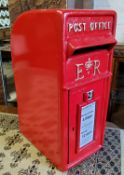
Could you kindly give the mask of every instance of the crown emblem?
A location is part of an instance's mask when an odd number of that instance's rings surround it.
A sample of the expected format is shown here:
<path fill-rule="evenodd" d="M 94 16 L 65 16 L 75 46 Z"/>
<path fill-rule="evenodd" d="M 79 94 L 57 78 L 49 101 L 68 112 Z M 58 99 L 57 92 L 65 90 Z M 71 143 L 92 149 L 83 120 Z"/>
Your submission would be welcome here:
<path fill-rule="evenodd" d="M 85 62 L 85 67 L 87 70 L 91 68 L 93 65 L 93 61 L 89 58 L 88 57 L 88 61 Z"/>

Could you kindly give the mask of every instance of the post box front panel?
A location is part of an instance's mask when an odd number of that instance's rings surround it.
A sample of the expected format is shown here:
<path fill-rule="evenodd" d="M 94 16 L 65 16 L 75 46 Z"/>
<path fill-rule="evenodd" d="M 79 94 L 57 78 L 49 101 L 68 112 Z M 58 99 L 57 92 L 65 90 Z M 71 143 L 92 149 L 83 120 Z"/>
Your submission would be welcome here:
<path fill-rule="evenodd" d="M 106 102 L 108 95 L 107 82 L 108 84 L 108 78 L 106 79 L 98 80 L 94 82 L 76 89 L 70 90 L 69 101 L 70 101 L 69 108 L 69 159 L 70 163 L 76 159 L 80 159 L 80 158 L 84 159 L 98 150 L 101 146 L 104 133 L 105 113 L 107 109 Z"/>
<path fill-rule="evenodd" d="M 82 160 L 99 150 L 103 143 L 105 125 L 109 92 L 110 87 L 111 73 L 111 63 L 112 59 L 111 50 L 109 46 L 115 43 L 114 35 L 115 29 L 113 24 L 115 20 L 115 14 L 113 13 L 106 15 L 105 13 L 97 15 L 93 13 L 91 14 L 70 14 L 66 16 L 65 33 L 65 39 L 67 42 L 67 55 L 64 66 L 64 74 L 65 72 L 64 81 L 64 88 L 68 89 L 69 93 L 69 163 L 72 164 L 76 160 L 77 162 Z"/>

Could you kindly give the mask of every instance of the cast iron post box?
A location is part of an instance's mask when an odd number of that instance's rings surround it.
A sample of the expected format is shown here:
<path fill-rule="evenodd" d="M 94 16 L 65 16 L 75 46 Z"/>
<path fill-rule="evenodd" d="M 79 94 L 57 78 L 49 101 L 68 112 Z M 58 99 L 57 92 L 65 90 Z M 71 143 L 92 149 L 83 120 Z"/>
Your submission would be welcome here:
<path fill-rule="evenodd" d="M 116 42 L 114 37 L 115 33 L 116 15 L 114 11 L 77 10 L 34 10 L 25 13 L 18 18 L 13 27 L 11 38 L 12 59 L 17 95 L 20 126 L 22 133 L 44 154 L 61 170 L 66 170 L 72 167 L 100 149 L 103 143 L 105 124 L 108 102 L 110 87 L 112 63 L 113 47 Z"/>

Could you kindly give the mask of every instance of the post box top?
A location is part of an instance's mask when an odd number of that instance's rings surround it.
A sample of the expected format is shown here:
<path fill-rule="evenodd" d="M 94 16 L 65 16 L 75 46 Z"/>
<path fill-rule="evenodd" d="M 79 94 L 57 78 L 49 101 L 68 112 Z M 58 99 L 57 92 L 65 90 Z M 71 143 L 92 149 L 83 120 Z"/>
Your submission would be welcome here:
<path fill-rule="evenodd" d="M 41 10 L 31 10 L 26 12 L 19 16 L 15 22 L 11 34 L 11 47 L 13 51 L 13 55 L 19 55 L 21 56 L 25 54 L 31 53 L 35 53 L 40 55 L 40 59 L 42 55 L 51 55 L 45 49 L 50 51 L 56 55 L 62 55 L 62 53 L 65 53 L 64 60 L 66 60 L 65 56 L 70 56 L 76 51 L 80 49 L 92 47 L 96 46 L 100 46 L 112 44 L 116 44 L 115 38 L 116 12 L 112 10 L 78 10 L 80 9 L 74 10 L 59 10 L 47 9 Z M 61 58 L 60 56 L 57 58 Z"/>
<path fill-rule="evenodd" d="M 15 22 L 18 21 L 18 17 L 19 19 L 20 17 L 32 14 L 32 15 L 35 14 L 52 14 L 60 16 L 64 16 L 65 18 L 69 16 L 71 17 L 71 16 L 75 17 L 78 16 L 76 17 L 83 16 L 113 16 L 114 20 L 115 21 L 116 21 L 116 17 L 117 15 L 115 11 L 113 10 L 97 10 L 81 9 L 83 10 L 79 9 L 70 9 L 72 10 L 68 9 L 70 10 L 66 9 L 37 9 L 33 10 L 30 10 L 23 13 L 19 16 L 18 15 L 17 19 Z"/>
<path fill-rule="evenodd" d="M 56 25 L 60 25 L 57 20 L 61 21 L 61 23 L 63 26 L 63 31 L 66 31 L 67 37 L 66 39 L 70 38 L 74 37 L 73 38 L 79 34 L 83 34 L 84 33 L 86 35 L 90 34 L 88 32 L 92 33 L 95 31 L 97 32 L 92 35 L 97 36 L 97 33 L 101 33 L 99 34 L 102 35 L 110 33 L 113 35 L 115 35 L 116 18 L 116 12 L 112 10 L 88 10 L 82 9 L 84 10 L 78 9 L 72 10 L 48 9 L 42 9 L 38 10 L 32 10 L 25 12 L 19 16 L 15 22 L 15 24 L 19 22 L 19 23 L 23 23 L 23 28 L 24 24 L 23 20 L 24 21 L 25 19 L 25 22 L 27 17 L 30 24 L 28 25 L 34 25 L 33 22 L 34 19 L 42 26 L 44 22 L 42 21 L 48 21 L 47 25 L 46 23 L 45 24 L 48 29 L 46 30 L 50 30 L 47 26 L 49 22 L 47 18 L 51 18 L 55 23 L 56 20 Z M 108 37 L 107 35 L 105 36 Z M 103 34 L 102 32 L 103 30 Z"/>

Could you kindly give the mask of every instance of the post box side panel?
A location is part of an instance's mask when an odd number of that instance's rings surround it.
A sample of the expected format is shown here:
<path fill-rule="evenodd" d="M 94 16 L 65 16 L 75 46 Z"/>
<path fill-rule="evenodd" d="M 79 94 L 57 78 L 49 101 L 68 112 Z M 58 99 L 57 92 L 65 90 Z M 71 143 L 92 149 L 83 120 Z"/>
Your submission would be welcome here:
<path fill-rule="evenodd" d="M 61 80 L 62 78 L 60 74 L 62 68 L 61 64 L 62 60 L 62 19 L 60 13 L 48 12 L 39 10 L 35 11 L 36 10 L 23 14 L 16 22 L 13 29 L 11 37 L 12 60 L 14 73 L 17 96 L 20 127 L 21 130 L 28 139 L 42 152 L 52 161 L 58 166 L 61 164 L 62 155 L 64 154 L 61 142 L 61 131 L 62 133 L 61 124 L 61 110 L 60 106 L 61 96 L 60 98 L 61 90 Z"/>

